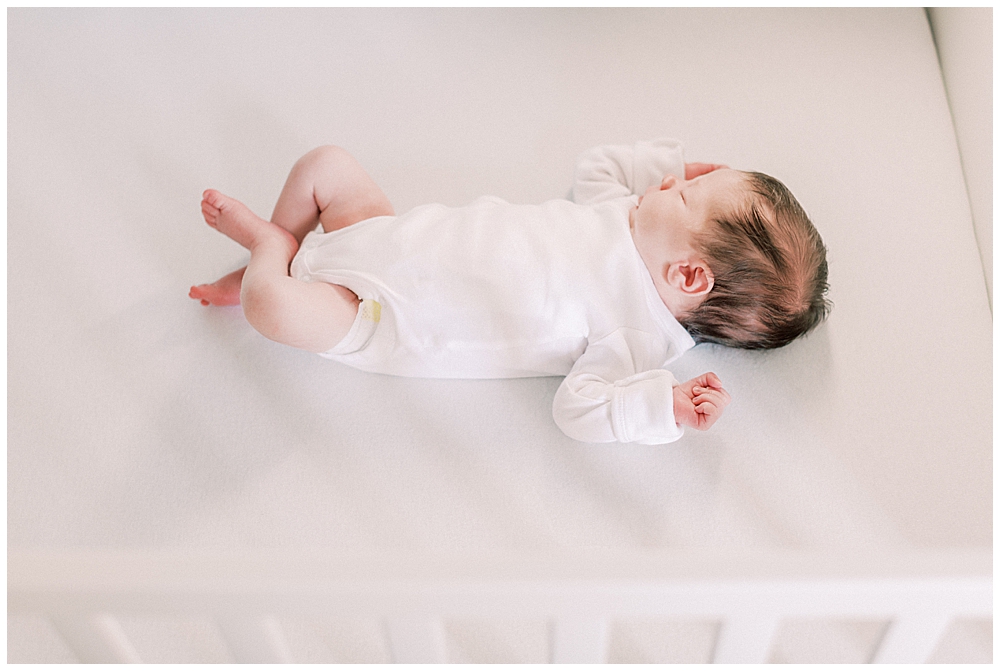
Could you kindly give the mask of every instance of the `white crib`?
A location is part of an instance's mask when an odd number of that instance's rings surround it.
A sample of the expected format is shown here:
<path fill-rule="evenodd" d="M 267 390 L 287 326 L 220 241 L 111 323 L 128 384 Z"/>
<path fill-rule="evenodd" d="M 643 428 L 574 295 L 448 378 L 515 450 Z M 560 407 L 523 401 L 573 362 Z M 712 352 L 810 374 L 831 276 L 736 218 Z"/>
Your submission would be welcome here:
<path fill-rule="evenodd" d="M 928 18 L 920 7 L 877 10 L 8 10 L 8 662 L 635 661 L 987 661 L 992 655 L 992 318 L 990 298 L 991 193 L 977 192 L 975 149 L 991 146 L 977 129 L 955 135 L 968 95 L 945 85 Z M 583 445 L 561 435 L 550 417 L 557 378 L 492 381 L 409 380 L 361 373 L 266 341 L 248 327 L 239 309 L 206 310 L 186 298 L 187 288 L 240 267 L 246 254 L 203 223 L 197 205 L 204 188 L 220 188 L 267 214 L 294 159 L 321 143 L 342 145 L 358 156 L 400 212 L 430 201 L 460 206 L 486 194 L 528 204 L 566 196 L 576 155 L 590 147 L 667 136 L 683 140 L 689 161 L 722 162 L 779 176 L 801 200 L 830 248 L 832 318 L 809 337 L 768 355 L 697 346 L 673 368 L 681 380 L 713 369 L 735 398 L 718 425 L 667 446 Z M 963 47 L 977 41 L 944 25 L 937 38 Z M 946 72 L 971 74 L 958 49 L 945 59 Z"/>
<path fill-rule="evenodd" d="M 712 657 L 715 663 L 760 663 L 768 661 L 771 641 L 784 618 L 872 618 L 890 621 L 871 661 L 882 663 L 921 663 L 931 655 L 948 625 L 957 617 L 989 618 L 992 614 L 992 555 L 984 552 L 918 552 L 900 556 L 843 556 L 780 552 L 745 554 L 614 555 L 607 553 L 575 557 L 445 558 L 383 557 L 340 559 L 275 554 L 251 556 L 90 552 L 13 554 L 9 558 L 9 610 L 45 616 L 81 662 L 142 662 L 116 615 L 211 616 L 235 661 L 249 663 L 296 662 L 282 629 L 282 618 L 361 617 L 383 621 L 393 662 L 440 663 L 450 661 L 441 624 L 445 618 L 543 619 L 550 620 L 550 656 L 554 663 L 599 663 L 605 661 L 608 625 L 614 618 L 645 617 L 699 618 L 720 623 Z"/>

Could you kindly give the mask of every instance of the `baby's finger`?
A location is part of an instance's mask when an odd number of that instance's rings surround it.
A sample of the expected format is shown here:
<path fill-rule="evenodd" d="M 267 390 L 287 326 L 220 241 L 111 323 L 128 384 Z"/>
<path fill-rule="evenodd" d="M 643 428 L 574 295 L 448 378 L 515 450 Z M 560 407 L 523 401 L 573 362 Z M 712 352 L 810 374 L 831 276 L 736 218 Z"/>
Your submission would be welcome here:
<path fill-rule="evenodd" d="M 721 164 L 697 163 L 685 163 L 685 179 L 690 180 L 713 171 L 720 169 L 727 168 L 728 166 Z"/>
<path fill-rule="evenodd" d="M 722 389 L 722 383 L 719 377 L 713 372 L 708 372 L 701 376 L 698 381 L 700 385 L 711 387 L 717 389 Z"/>
<path fill-rule="evenodd" d="M 695 411 L 700 414 L 709 415 L 714 414 L 718 410 L 716 405 L 709 399 L 704 399 L 703 401 L 695 405 Z"/>
<path fill-rule="evenodd" d="M 694 407 L 694 411 L 700 415 L 704 415 L 706 417 L 716 417 L 722 414 L 722 410 L 716 405 L 710 401 L 705 401 L 704 403 L 700 403 Z"/>
<path fill-rule="evenodd" d="M 711 402 L 720 410 L 727 406 L 730 400 L 728 395 L 722 390 L 708 390 L 694 397 L 693 402 L 696 406 L 706 402 Z"/>
<path fill-rule="evenodd" d="M 706 430 L 713 426 L 721 416 L 721 412 L 710 403 L 706 403 L 696 409 L 695 411 L 698 418 L 698 430 Z"/>
<path fill-rule="evenodd" d="M 720 387 L 713 389 L 713 393 L 718 397 L 720 401 L 722 406 L 728 405 L 731 400 L 731 396 L 725 389 L 720 386 Z"/>
<path fill-rule="evenodd" d="M 699 163 L 685 163 L 685 179 L 690 180 L 702 175 L 712 170 L 711 164 Z"/>
<path fill-rule="evenodd" d="M 710 394 L 717 398 L 724 403 L 728 403 L 731 399 L 729 394 L 723 387 L 713 388 L 703 388 L 702 394 Z"/>

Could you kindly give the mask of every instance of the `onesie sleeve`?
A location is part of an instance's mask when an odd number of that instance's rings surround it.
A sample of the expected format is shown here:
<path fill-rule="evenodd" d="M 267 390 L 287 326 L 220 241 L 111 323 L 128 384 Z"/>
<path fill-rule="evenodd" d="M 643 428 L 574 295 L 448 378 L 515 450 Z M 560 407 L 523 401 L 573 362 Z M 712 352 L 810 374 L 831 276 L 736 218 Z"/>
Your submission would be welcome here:
<path fill-rule="evenodd" d="M 614 442 L 648 444 L 661 444 L 675 441 L 683 435 L 683 428 L 676 424 L 673 412 L 673 389 L 678 383 L 669 370 L 651 366 L 650 351 L 642 345 L 641 338 L 629 337 L 628 328 L 619 330 L 588 346 L 557 390 L 553 405 L 553 418 L 562 431 L 575 440 L 595 443 Z"/>
<path fill-rule="evenodd" d="M 573 189 L 573 201 L 580 204 L 593 204 L 611 199 L 643 194 L 649 187 L 662 181 L 664 175 L 673 174 L 682 180 L 684 176 L 683 150 L 679 141 L 671 139 L 638 142 L 633 145 L 604 145 L 586 151 L 578 158 Z"/>

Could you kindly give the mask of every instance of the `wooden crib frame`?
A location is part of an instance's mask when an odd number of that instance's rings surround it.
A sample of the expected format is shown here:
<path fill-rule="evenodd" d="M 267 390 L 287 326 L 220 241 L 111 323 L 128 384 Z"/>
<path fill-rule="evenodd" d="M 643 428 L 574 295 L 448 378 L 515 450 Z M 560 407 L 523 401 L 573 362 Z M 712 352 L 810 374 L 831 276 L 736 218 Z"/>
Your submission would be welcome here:
<path fill-rule="evenodd" d="M 236 662 L 293 662 L 280 625 L 281 617 L 379 617 L 385 624 L 389 647 L 395 662 L 447 662 L 442 620 L 449 617 L 548 618 L 551 662 L 605 662 L 609 624 L 613 618 L 657 616 L 710 619 L 722 622 L 712 656 L 715 663 L 765 663 L 777 628 L 785 618 L 878 618 L 891 622 L 871 661 L 910 664 L 927 660 L 953 617 L 992 617 L 992 553 L 988 551 L 920 551 L 890 555 L 803 552 L 600 554 L 565 556 L 432 558 L 303 556 L 290 553 L 254 553 L 243 556 L 185 553 L 78 550 L 51 552 L 12 552 L 8 559 L 8 613 L 46 616 L 73 652 L 84 662 L 137 662 L 142 661 L 115 617 L 131 615 L 208 615 L 215 619 Z"/>

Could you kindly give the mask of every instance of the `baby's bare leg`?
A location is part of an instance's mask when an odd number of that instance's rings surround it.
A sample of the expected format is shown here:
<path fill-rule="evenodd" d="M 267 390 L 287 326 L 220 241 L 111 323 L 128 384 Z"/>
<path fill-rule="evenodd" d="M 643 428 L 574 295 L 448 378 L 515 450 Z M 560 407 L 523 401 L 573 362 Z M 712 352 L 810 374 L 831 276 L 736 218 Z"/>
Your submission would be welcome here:
<path fill-rule="evenodd" d="M 230 306 L 239 304 L 239 296 L 243 277 L 247 268 L 245 266 L 228 274 L 210 284 L 192 286 L 189 292 L 189 297 L 199 300 L 202 305 Z"/>
<path fill-rule="evenodd" d="M 275 224 L 257 217 L 245 205 L 214 190 L 205 191 L 202 207 L 205 221 L 251 251 L 251 258 L 243 276 L 240 299 L 247 321 L 265 337 L 283 344 L 315 352 L 322 352 L 333 348 L 348 333 L 356 316 L 359 302 L 356 296 L 346 288 L 331 284 L 302 282 L 289 276 L 288 267 L 299 245 L 292 234 Z"/>
<path fill-rule="evenodd" d="M 291 171 L 272 214 L 271 222 L 287 230 L 298 243 L 321 222 L 326 233 L 375 216 L 392 215 L 394 211 L 387 197 L 356 160 L 347 152 L 339 147 L 325 146 L 311 151 L 296 162 Z M 229 274 L 214 283 L 192 287 L 189 295 L 207 305 L 234 305 L 239 303 L 245 268 Z"/>
<path fill-rule="evenodd" d="M 271 221 L 291 232 L 299 242 L 321 222 L 325 232 L 330 232 L 372 217 L 395 214 L 387 197 L 356 160 L 346 151 L 336 146 L 323 146 L 309 152 L 294 165 L 274 209 Z"/>

